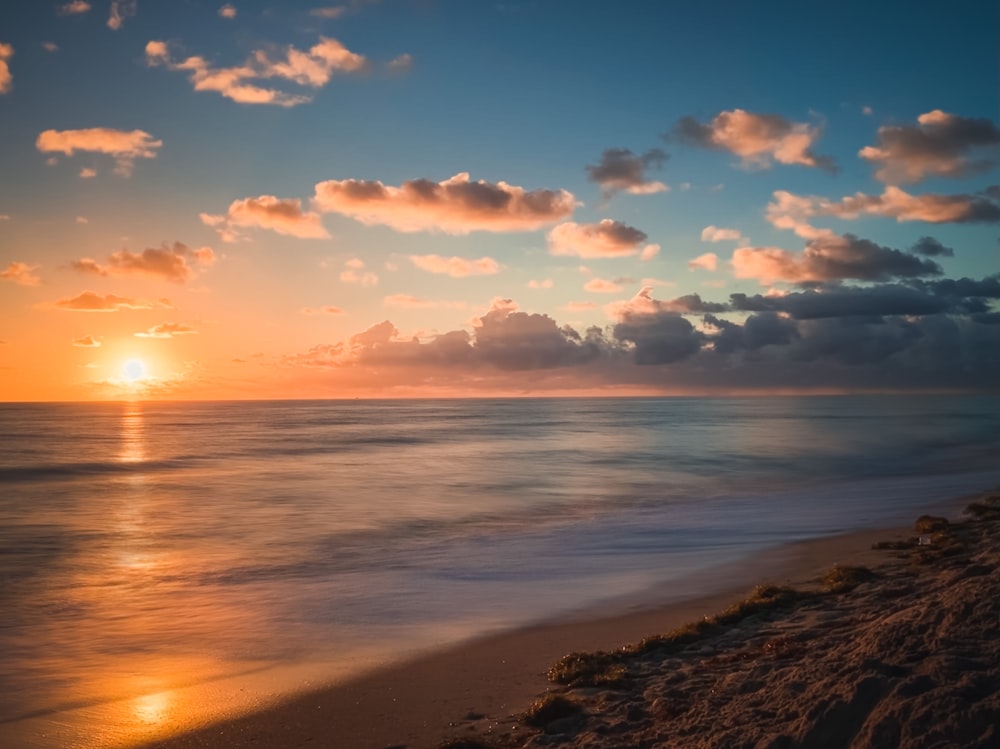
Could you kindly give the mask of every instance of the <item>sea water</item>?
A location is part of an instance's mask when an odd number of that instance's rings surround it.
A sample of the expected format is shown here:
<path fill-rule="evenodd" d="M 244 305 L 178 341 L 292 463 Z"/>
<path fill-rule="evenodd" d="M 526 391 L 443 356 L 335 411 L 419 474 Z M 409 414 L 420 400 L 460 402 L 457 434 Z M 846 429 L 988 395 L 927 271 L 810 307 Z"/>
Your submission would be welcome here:
<path fill-rule="evenodd" d="M 0 747 L 115 746 L 141 741 L 195 718 L 209 721 L 221 708 L 246 709 L 287 691 L 350 675 L 420 650 L 561 615 L 656 587 L 659 600 L 704 594 L 712 569 L 793 540 L 907 522 L 933 503 L 1000 484 L 1000 396 L 846 396 L 842 397 L 219 402 L 199 403 L 0 404 Z"/>

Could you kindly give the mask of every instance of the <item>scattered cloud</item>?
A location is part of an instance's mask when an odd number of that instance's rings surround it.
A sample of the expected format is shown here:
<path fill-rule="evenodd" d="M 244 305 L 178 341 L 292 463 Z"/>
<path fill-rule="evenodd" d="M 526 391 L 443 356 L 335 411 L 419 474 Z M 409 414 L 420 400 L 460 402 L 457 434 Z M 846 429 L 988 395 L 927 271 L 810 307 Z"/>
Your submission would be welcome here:
<path fill-rule="evenodd" d="M 405 72 L 411 70 L 413 65 L 413 59 L 411 54 L 405 53 L 399 55 L 388 62 L 387 66 L 390 71 L 397 72 Z"/>
<path fill-rule="evenodd" d="M 109 17 L 107 21 L 107 26 L 111 29 L 117 31 L 123 27 L 125 19 L 135 16 L 137 11 L 137 0 L 111 0 Z"/>
<path fill-rule="evenodd" d="M 172 307 L 170 301 L 164 298 L 153 300 L 121 296 L 113 294 L 103 295 L 87 290 L 74 297 L 59 300 L 54 303 L 55 308 L 73 311 L 98 312 L 116 312 L 122 310 L 141 310 Z"/>
<path fill-rule="evenodd" d="M 72 341 L 72 345 L 76 347 L 93 348 L 99 347 L 102 345 L 100 341 L 96 339 L 93 335 L 87 335 Z"/>
<path fill-rule="evenodd" d="M 191 327 L 183 324 L 171 322 L 164 322 L 149 328 L 147 330 L 134 333 L 134 337 L 147 338 L 166 339 L 184 335 L 197 334 L 198 331 Z"/>
<path fill-rule="evenodd" d="M 52 53 L 58 52 L 59 48 L 57 44 L 51 41 L 47 41 L 42 43 L 42 48 L 46 51 Z"/>
<path fill-rule="evenodd" d="M 464 277 L 476 275 L 492 275 L 500 272 L 501 267 L 497 261 L 489 257 L 483 257 L 476 259 L 470 259 L 458 257 L 446 257 L 434 254 L 426 255 L 410 255 L 409 258 L 414 265 L 424 271 L 437 274 L 444 274 L 454 277 Z"/>
<path fill-rule="evenodd" d="M 706 125 L 690 117 L 683 117 L 674 128 L 673 135 L 682 142 L 716 150 L 726 150 L 740 157 L 745 166 L 767 168 L 774 162 L 820 168 L 830 171 L 836 171 L 836 165 L 832 158 L 815 154 L 811 148 L 820 135 L 819 129 L 806 123 L 794 123 L 776 114 L 754 114 L 741 109 L 721 112 Z"/>
<path fill-rule="evenodd" d="M 22 262 L 13 261 L 9 263 L 5 270 L 0 271 L 0 279 L 10 280 L 20 285 L 29 286 L 36 286 L 40 284 L 40 278 L 33 272 L 40 267 L 36 265 L 32 266 Z"/>
<path fill-rule="evenodd" d="M 640 254 L 640 260 L 644 261 L 649 261 L 659 254 L 661 247 L 657 244 L 647 244 Z"/>
<path fill-rule="evenodd" d="M 927 236 L 923 236 L 911 248 L 911 252 L 928 257 L 953 257 L 955 253 L 953 248 L 944 246 L 941 242 L 934 238 Z"/>
<path fill-rule="evenodd" d="M 528 281 L 528 288 L 535 289 L 549 289 L 554 287 L 554 283 L 551 279 L 537 280 L 533 279 Z"/>
<path fill-rule="evenodd" d="M 102 276 L 146 275 L 178 283 L 184 283 L 194 278 L 198 274 L 189 261 L 195 262 L 198 266 L 205 267 L 212 265 L 215 260 L 214 252 L 209 246 L 192 249 L 180 242 L 176 242 L 171 246 L 164 245 L 159 248 L 148 248 L 137 254 L 125 249 L 114 252 L 103 265 L 90 258 L 83 258 L 72 263 L 72 267 L 80 272 Z"/>
<path fill-rule="evenodd" d="M 342 282 L 347 283 L 360 285 L 367 288 L 378 284 L 379 278 L 374 272 L 364 271 L 365 263 L 359 258 L 352 258 L 345 262 L 345 267 L 339 274 L 339 278 Z"/>
<path fill-rule="evenodd" d="M 200 213 L 202 222 L 216 229 L 224 241 L 231 242 L 242 238 L 238 230 L 242 228 L 258 228 L 272 230 L 279 234 L 301 238 L 330 238 L 329 234 L 323 225 L 320 214 L 310 211 L 303 211 L 301 199 L 284 199 L 271 195 L 262 195 L 255 198 L 246 198 L 233 201 L 224 215 Z"/>
<path fill-rule="evenodd" d="M 669 156 L 661 149 L 652 149 L 644 154 L 638 156 L 628 149 L 608 149 L 603 152 L 600 161 L 596 164 L 586 166 L 588 179 L 600 185 L 605 198 L 609 198 L 616 192 L 623 191 L 637 195 L 658 193 L 669 189 L 666 184 L 648 179 L 646 175 L 647 169 L 661 167 Z"/>
<path fill-rule="evenodd" d="M 79 176 L 82 179 L 89 179 L 97 177 L 97 171 L 92 168 L 85 168 L 87 167 L 81 169 Z"/>
<path fill-rule="evenodd" d="M 87 224 L 89 223 L 89 219 L 83 216 L 76 216 L 75 219 L 75 223 L 80 224 Z"/>
<path fill-rule="evenodd" d="M 414 309 L 465 309 L 467 305 L 463 302 L 459 302 L 427 299 L 422 297 L 406 294 L 397 294 L 388 296 L 383 299 L 384 305 Z"/>
<path fill-rule="evenodd" d="M 11 44 L 0 42 L 0 94 L 5 94 L 12 90 L 12 81 L 13 79 L 8 62 L 14 56 L 14 48 Z"/>
<path fill-rule="evenodd" d="M 586 283 L 583 288 L 587 291 L 593 293 L 619 293 L 625 289 L 621 284 L 614 281 L 598 278 L 593 278 Z"/>
<path fill-rule="evenodd" d="M 329 7 L 316 8 L 309 11 L 311 16 L 330 20 L 338 18 L 345 14 L 349 9 L 345 6 L 327 6 Z"/>
<path fill-rule="evenodd" d="M 46 130 L 40 133 L 36 141 L 36 149 L 43 153 L 61 153 L 71 158 L 77 151 L 92 152 L 109 155 L 113 158 L 116 164 L 115 172 L 126 177 L 131 174 L 136 159 L 141 158 L 151 159 L 156 157 L 157 151 L 162 145 L 162 141 L 154 139 L 149 133 L 141 130 L 124 131 L 107 128 L 92 128 L 76 130 Z"/>
<path fill-rule="evenodd" d="M 277 79 L 307 88 L 318 89 L 326 85 L 336 73 L 356 73 L 366 69 L 369 63 L 364 56 L 350 51 L 337 40 L 321 36 L 318 43 L 305 52 L 288 45 L 275 60 L 266 50 L 257 50 L 242 65 L 228 68 L 213 68 L 202 56 L 190 56 L 182 60 L 174 60 L 167 42 L 156 40 L 148 41 L 145 50 L 146 62 L 150 67 L 163 66 L 169 70 L 187 72 L 195 91 L 213 91 L 236 102 L 246 104 L 263 104 L 291 107 L 312 101 L 312 96 L 259 85 L 253 81 Z"/>
<path fill-rule="evenodd" d="M 709 225 L 702 230 L 701 235 L 701 241 L 715 243 L 725 241 L 734 241 L 740 244 L 749 244 L 749 240 L 743 236 L 739 230 L 735 229 L 717 227 L 713 225 Z"/>
<path fill-rule="evenodd" d="M 326 305 L 318 308 L 311 308 L 307 307 L 300 310 L 301 314 L 308 315 L 335 315 L 342 314 L 343 310 L 341 308 L 331 305 Z"/>
<path fill-rule="evenodd" d="M 655 245 L 642 246 L 648 237 L 644 232 L 621 222 L 610 219 L 604 219 L 595 224 L 580 224 L 573 222 L 567 222 L 557 225 L 548 233 L 548 242 L 550 253 L 554 255 L 574 255 L 585 258 L 605 258 L 631 256 L 640 252 L 651 257 L 660 249 Z"/>
<path fill-rule="evenodd" d="M 57 7 L 57 15 L 76 15 L 89 12 L 92 8 L 91 4 L 83 0 L 71 0 L 71 1 L 58 6 Z"/>
<path fill-rule="evenodd" d="M 988 119 L 967 118 L 936 110 L 918 116 L 916 125 L 881 126 L 878 131 L 878 146 L 866 146 L 859 153 L 860 157 L 878 166 L 875 177 L 886 184 L 917 183 L 930 176 L 961 177 L 990 169 L 1000 161 L 1000 126 Z"/>
<path fill-rule="evenodd" d="M 802 253 L 796 253 L 773 247 L 748 247 L 736 249 L 732 258 L 733 271 L 737 278 L 755 279 L 766 285 L 777 282 L 799 284 L 810 284 L 853 279 L 867 281 L 884 281 L 896 278 L 914 278 L 940 275 L 943 269 L 933 260 L 883 246 L 850 234 L 818 237 L 809 241 Z"/>
<path fill-rule="evenodd" d="M 220 7 L 218 11 L 219 17 L 226 19 L 233 19 L 237 17 L 237 10 L 235 6 L 230 3 L 227 3 Z"/>
<path fill-rule="evenodd" d="M 701 269 L 713 272 L 717 269 L 718 263 L 718 258 L 716 253 L 710 252 L 699 256 L 687 262 L 689 270 Z"/>
<path fill-rule="evenodd" d="M 590 301 L 569 301 L 564 307 L 565 310 L 572 312 L 586 312 L 596 310 L 601 306 L 598 303 Z"/>
<path fill-rule="evenodd" d="M 441 182 L 419 179 L 408 181 L 398 187 L 385 185 L 379 181 L 353 180 L 329 180 L 316 185 L 314 204 L 319 210 L 348 216 L 366 225 L 384 225 L 401 232 L 438 231 L 462 236 L 473 231 L 506 232 L 532 231 L 570 216 L 575 206 L 574 195 L 564 190 L 541 190 L 529 191 L 502 181 L 495 184 L 481 180 L 472 182 L 468 173 L 460 173 Z"/>

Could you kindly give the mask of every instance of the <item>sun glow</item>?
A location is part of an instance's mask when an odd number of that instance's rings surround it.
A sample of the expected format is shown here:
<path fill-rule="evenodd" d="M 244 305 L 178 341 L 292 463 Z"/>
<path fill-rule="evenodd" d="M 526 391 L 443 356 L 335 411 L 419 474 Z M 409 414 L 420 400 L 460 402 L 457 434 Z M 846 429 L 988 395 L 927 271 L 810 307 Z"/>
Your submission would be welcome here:
<path fill-rule="evenodd" d="M 122 374 L 126 382 L 131 383 L 135 383 L 145 379 L 147 376 L 147 368 L 143 361 L 138 359 L 130 359 L 122 366 Z"/>

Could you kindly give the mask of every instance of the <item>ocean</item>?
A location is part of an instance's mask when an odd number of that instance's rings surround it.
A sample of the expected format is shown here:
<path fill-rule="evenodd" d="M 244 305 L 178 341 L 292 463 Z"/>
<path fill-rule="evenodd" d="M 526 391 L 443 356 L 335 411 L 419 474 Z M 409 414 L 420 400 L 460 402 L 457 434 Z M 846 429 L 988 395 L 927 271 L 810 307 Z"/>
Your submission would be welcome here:
<path fill-rule="evenodd" d="M 0 404 L 0 746 L 32 748 L 122 746 L 151 738 L 171 727 L 257 706 L 295 690 L 317 686 L 422 650 L 642 596 L 655 588 L 658 602 L 693 596 L 731 584 L 712 571 L 793 540 L 906 523 L 927 508 L 1000 483 L 1000 396 L 913 396 L 614 398 L 49 404 Z"/>

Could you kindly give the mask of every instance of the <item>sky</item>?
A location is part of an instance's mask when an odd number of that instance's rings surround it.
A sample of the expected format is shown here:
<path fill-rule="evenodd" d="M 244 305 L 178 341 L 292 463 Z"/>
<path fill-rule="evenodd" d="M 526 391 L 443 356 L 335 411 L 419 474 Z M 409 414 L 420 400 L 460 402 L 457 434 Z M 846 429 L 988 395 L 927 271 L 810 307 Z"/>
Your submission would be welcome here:
<path fill-rule="evenodd" d="M 200 0 L 13 0 L 0 8 L 0 401 L 886 392 L 995 391 L 1000 380 L 1000 137 L 996 2 L 649 2 L 414 0 L 207 2 Z"/>

